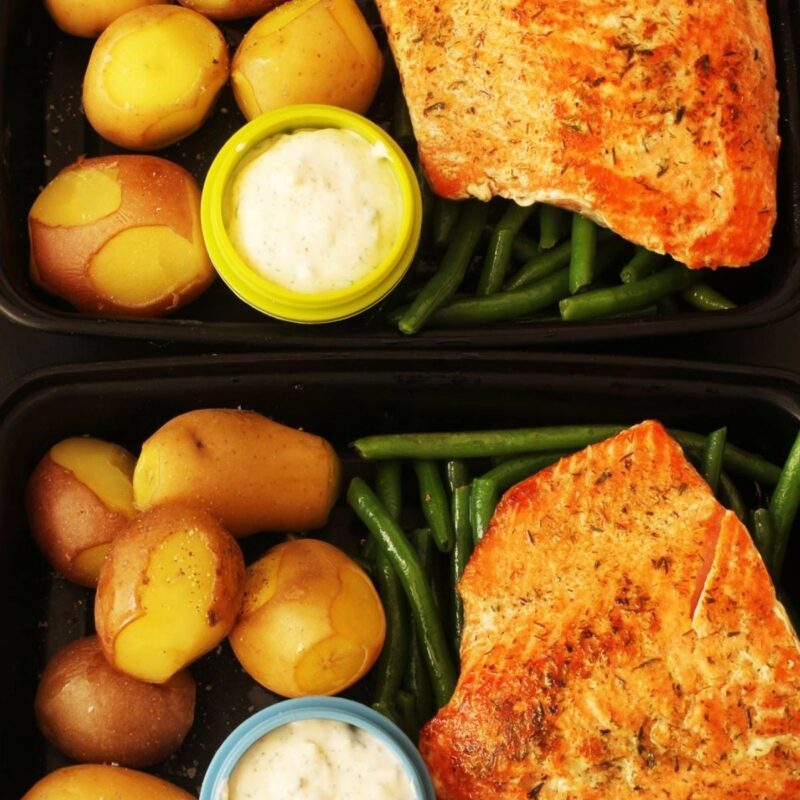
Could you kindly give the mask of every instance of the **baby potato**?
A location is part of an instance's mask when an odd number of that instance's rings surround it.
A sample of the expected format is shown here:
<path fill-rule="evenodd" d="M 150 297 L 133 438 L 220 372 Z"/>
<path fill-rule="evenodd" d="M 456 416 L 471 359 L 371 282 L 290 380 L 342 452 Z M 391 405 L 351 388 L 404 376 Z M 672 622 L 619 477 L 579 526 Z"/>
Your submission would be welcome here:
<path fill-rule="evenodd" d="M 169 421 L 144 443 L 134 474 L 135 505 L 139 510 L 146 510 L 165 502 L 176 501 L 204 508 L 221 520 L 222 524 L 236 536 L 262 531 L 303 531 L 323 526 L 338 495 L 341 468 L 339 460 L 330 444 L 320 437 L 281 425 L 254 412 L 226 409 L 202 409 L 183 414 Z"/>
<path fill-rule="evenodd" d="M 244 558 L 234 539 L 213 517 L 203 511 L 178 505 L 160 507 L 140 516 L 114 540 L 100 574 L 95 604 L 95 628 L 104 653 L 112 667 L 141 680 L 154 683 L 165 683 L 186 666 L 218 645 L 230 632 L 241 606 L 244 578 Z"/>
<path fill-rule="evenodd" d="M 81 762 L 111 762 L 133 767 L 149 766 L 167 758 L 179 749 L 193 722 L 197 686 L 188 671 L 179 672 L 163 685 L 156 685 L 137 680 L 115 670 L 108 664 L 96 636 L 92 636 L 70 643 L 59 651 L 46 666 L 39 684 L 35 701 L 35 712 L 38 725 L 46 739 L 68 757 Z"/>
<path fill-rule="evenodd" d="M 229 638 L 234 653 L 246 671 L 267 689 L 287 697 L 336 694 L 359 680 L 371 667 L 380 653 L 385 637 L 385 614 L 379 597 L 367 574 L 340 550 L 323 541 L 302 539 L 281 543 L 248 568 L 245 589 L 245 597 L 240 617 Z"/>
<path fill-rule="evenodd" d="M 25 794 L 22 800 L 196 800 L 193 796 L 174 785 L 150 775 L 121 767 L 88 764 L 68 767 L 54 771 L 38 782 Z"/>
<path fill-rule="evenodd" d="M 152 156 L 126 155 L 81 159 L 61 172 L 39 195 L 29 214 L 32 279 L 40 288 L 71 303 L 78 310 L 86 313 L 149 317 L 161 316 L 194 300 L 214 281 L 215 273 L 204 245 L 200 223 L 200 190 L 191 174 L 172 162 Z"/>
<path fill-rule="evenodd" d="M 179 0 L 180 4 L 215 20 L 228 20 L 251 16 L 259 16 L 280 4 L 284 0 Z"/>
<path fill-rule="evenodd" d="M 97 36 L 112 22 L 120 16 L 129 11 L 144 6 L 167 2 L 169 0 L 45 0 L 45 4 L 53 19 L 60 29 L 69 34 L 76 36 L 93 38 Z"/>
<path fill-rule="evenodd" d="M 354 0 L 290 0 L 260 19 L 248 32 L 239 46 L 232 63 L 232 82 L 236 101 L 247 120 L 286 105 L 301 103 L 325 103 L 364 113 L 371 104 L 379 85 L 383 66 L 383 57 L 370 28 Z"/>
<path fill-rule="evenodd" d="M 26 493 L 27 514 L 34 540 L 51 565 L 68 579 L 85 586 L 95 587 L 112 538 L 134 517 L 132 481 L 135 459 L 127 450 L 115 444 L 88 437 L 68 438 L 55 445 L 41 460 L 29 478 Z"/>
<path fill-rule="evenodd" d="M 83 85 L 83 106 L 88 120 L 99 134 L 118 146 L 133 150 L 152 150 L 164 147 L 190 134 L 204 122 L 220 90 L 228 78 L 229 60 L 226 43 L 220 30 L 203 15 L 179 6 L 152 5 L 130 11 L 110 24 L 96 42 L 89 61 Z"/>

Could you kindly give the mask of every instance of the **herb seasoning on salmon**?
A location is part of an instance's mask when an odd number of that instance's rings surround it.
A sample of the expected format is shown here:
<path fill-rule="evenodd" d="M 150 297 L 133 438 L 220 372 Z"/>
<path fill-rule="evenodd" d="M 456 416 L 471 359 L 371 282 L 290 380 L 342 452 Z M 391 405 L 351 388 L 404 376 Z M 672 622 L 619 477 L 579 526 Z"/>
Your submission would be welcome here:
<path fill-rule="evenodd" d="M 774 58 L 764 0 L 436 0 L 377 0 L 401 76 L 424 168 L 436 193 L 451 198 L 506 196 L 523 205 L 541 201 L 580 211 L 628 239 L 658 253 L 667 253 L 691 267 L 744 266 L 766 255 L 775 221 L 778 111 Z"/>
<path fill-rule="evenodd" d="M 649 421 L 569 457 L 512 488 L 502 500 L 459 585 L 465 609 L 461 674 L 454 697 L 423 730 L 420 746 L 441 800 L 796 800 L 800 795 L 800 646 L 752 540 L 735 514 L 724 509 L 661 425 Z"/>

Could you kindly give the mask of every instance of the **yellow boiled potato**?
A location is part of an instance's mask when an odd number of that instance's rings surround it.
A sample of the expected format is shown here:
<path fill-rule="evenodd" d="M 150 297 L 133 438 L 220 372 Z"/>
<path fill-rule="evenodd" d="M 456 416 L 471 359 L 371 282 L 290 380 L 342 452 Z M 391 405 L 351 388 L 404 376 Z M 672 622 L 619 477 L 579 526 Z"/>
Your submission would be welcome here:
<path fill-rule="evenodd" d="M 147 510 L 165 502 L 181 502 L 204 508 L 215 516 L 237 537 L 260 531 L 303 531 L 323 527 L 337 497 L 340 480 L 340 462 L 330 444 L 318 436 L 281 425 L 257 413 L 230 409 L 203 409 L 186 413 L 169 421 L 144 443 L 134 474 L 134 492 L 137 509 Z"/>
<path fill-rule="evenodd" d="M 100 644 L 109 663 L 117 669 L 140 680 L 163 684 L 187 665 L 215 647 L 228 635 L 240 610 L 244 577 L 243 557 L 235 541 L 214 518 L 202 511 L 178 505 L 167 505 L 140 516 L 114 540 L 100 574 L 95 604 L 95 624 Z"/>
<path fill-rule="evenodd" d="M 287 697 L 337 694 L 363 677 L 378 657 L 385 637 L 385 618 L 380 599 L 369 578 L 359 566 L 334 546 L 318 540 L 306 539 L 286 542 L 277 546 L 248 568 L 242 612 L 228 639 L 240 663 L 253 678 L 270 690 Z"/>
<path fill-rule="evenodd" d="M 87 764 L 62 768 L 51 773 L 34 785 L 21 800 L 194 800 L 193 796 L 173 785 L 148 774 L 116 766 L 94 765 Z"/>
<path fill-rule="evenodd" d="M 182 5 L 192 9 L 212 19 L 219 20 L 226 20 L 261 15 L 280 4 L 284 0 L 178 0 Z"/>
<path fill-rule="evenodd" d="M 355 0 L 291 0 L 264 16 L 249 30 L 235 54 L 232 64 L 232 83 L 238 105 L 248 119 L 283 106 L 300 103 L 325 103 L 364 113 L 369 107 L 379 86 L 383 65 L 383 58 L 376 41 Z"/>
<path fill-rule="evenodd" d="M 179 6 L 153 5 L 130 11 L 111 24 L 97 40 L 89 61 L 83 86 L 83 104 L 86 115 L 93 127 L 105 138 L 119 146 L 134 150 L 152 150 L 167 146 L 193 132 L 203 123 L 228 76 L 229 60 L 226 43 L 220 30 L 203 15 Z"/>
<path fill-rule="evenodd" d="M 76 437 L 59 442 L 42 458 L 28 481 L 26 496 L 28 519 L 35 541 L 52 566 L 72 581 L 90 587 L 96 586 L 100 570 L 112 539 L 127 525 L 134 515 L 132 479 L 135 459 L 128 451 L 118 445 L 87 437 Z"/>
<path fill-rule="evenodd" d="M 110 24 L 116 19 L 129 11 L 144 6 L 168 2 L 168 0 L 45 0 L 45 4 L 53 19 L 61 30 L 76 36 L 87 37 L 96 37 Z"/>
<path fill-rule="evenodd" d="M 65 300 L 82 312 L 122 316 L 160 316 L 191 302 L 211 284 L 216 276 L 205 248 L 200 225 L 200 191 L 193 177 L 185 169 L 163 158 L 140 154 L 81 159 L 61 172 L 39 195 L 29 214 L 32 279 L 42 289 Z"/>

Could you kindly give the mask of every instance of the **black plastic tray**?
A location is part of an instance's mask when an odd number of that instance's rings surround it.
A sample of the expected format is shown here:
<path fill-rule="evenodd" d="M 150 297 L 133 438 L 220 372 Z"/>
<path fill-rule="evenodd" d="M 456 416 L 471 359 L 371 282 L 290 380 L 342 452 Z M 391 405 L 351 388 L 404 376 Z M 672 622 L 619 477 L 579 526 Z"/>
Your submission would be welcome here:
<path fill-rule="evenodd" d="M 349 452 L 348 442 L 366 433 L 604 421 L 631 423 L 650 417 L 703 432 L 727 423 L 731 440 L 779 461 L 784 457 L 800 425 L 800 385 L 794 376 L 778 372 L 751 372 L 710 365 L 557 355 L 508 355 L 467 357 L 456 365 L 433 354 L 365 356 L 357 363 L 352 353 L 339 356 L 224 356 L 213 359 L 185 358 L 60 368 L 39 373 L 14 385 L 0 402 L 0 595 L 5 621 L 0 678 L 0 797 L 17 798 L 40 777 L 66 762 L 39 737 L 31 710 L 38 675 L 46 659 L 63 644 L 91 630 L 91 593 L 52 574 L 31 541 L 21 500 L 27 476 L 48 447 L 65 436 L 89 433 L 123 443 L 135 451 L 144 438 L 172 415 L 200 406 L 250 407 L 328 437 L 344 457 L 346 479 L 357 472 L 369 475 L 370 467 Z M 196 724 L 179 754 L 156 770 L 161 775 L 194 791 L 198 786 L 215 748 L 237 723 L 275 698 L 241 673 L 226 645 L 191 668 L 199 683 Z M 347 507 L 339 505 L 322 535 L 351 551 L 357 544 L 360 531 Z M 800 538 L 793 538 L 784 581 L 796 603 L 800 595 Z M 243 539 L 248 559 L 258 557 L 275 538 L 265 535 Z M 363 685 L 352 693 L 363 696 Z"/>
<path fill-rule="evenodd" d="M 710 331 L 760 325 L 788 316 L 800 306 L 800 120 L 794 31 L 800 30 L 800 10 L 792 0 L 768 0 L 781 94 L 781 135 L 783 140 L 779 168 L 779 217 L 770 253 L 759 265 L 714 277 L 720 287 L 742 306 L 726 313 L 685 312 L 648 318 L 576 323 L 544 321 L 486 327 L 426 331 L 407 338 L 390 326 L 378 309 L 341 324 L 306 327 L 267 319 L 237 300 L 220 281 L 195 303 L 164 320 L 96 318 L 80 315 L 35 289 L 28 277 L 27 212 L 39 189 L 81 154 L 98 155 L 117 151 L 90 129 L 80 109 L 81 81 L 92 43 L 58 33 L 40 2 L 5 0 L 0 5 L 0 120 L 2 163 L 0 170 L 0 312 L 18 323 L 43 331 L 254 346 L 265 348 L 433 348 L 514 347 Z M 162 153 L 185 166 L 202 180 L 216 149 L 244 121 L 227 89 L 212 117 L 200 131 Z M 224 28 L 232 45 L 241 36 L 242 24 Z M 385 97 L 376 109 L 379 119 L 387 107 Z"/>

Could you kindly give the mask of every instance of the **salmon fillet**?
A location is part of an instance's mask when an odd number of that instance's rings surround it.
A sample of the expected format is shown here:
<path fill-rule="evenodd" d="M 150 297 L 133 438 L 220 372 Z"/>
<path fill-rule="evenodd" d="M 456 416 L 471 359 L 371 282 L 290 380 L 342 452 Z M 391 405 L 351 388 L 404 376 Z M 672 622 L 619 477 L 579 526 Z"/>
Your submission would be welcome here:
<path fill-rule="evenodd" d="M 579 211 L 631 241 L 673 257 L 691 267 L 744 266 L 766 255 L 776 217 L 777 105 L 774 58 L 765 0 L 384 0 L 377 0 L 402 80 L 425 171 L 436 193 L 451 198 L 504 196 L 525 206 L 539 200 Z"/>
<path fill-rule="evenodd" d="M 515 486 L 503 498 L 459 585 L 466 611 L 461 674 L 454 697 L 423 730 L 420 747 L 441 800 L 796 800 L 800 797 L 800 646 L 748 533 L 733 513 L 724 509 L 660 424 L 648 421 L 562 461 Z"/>

